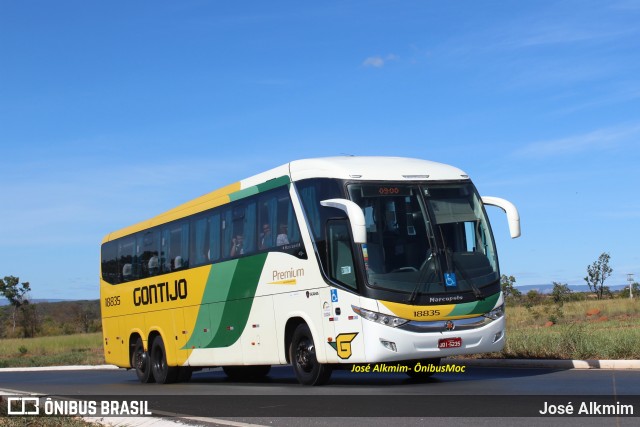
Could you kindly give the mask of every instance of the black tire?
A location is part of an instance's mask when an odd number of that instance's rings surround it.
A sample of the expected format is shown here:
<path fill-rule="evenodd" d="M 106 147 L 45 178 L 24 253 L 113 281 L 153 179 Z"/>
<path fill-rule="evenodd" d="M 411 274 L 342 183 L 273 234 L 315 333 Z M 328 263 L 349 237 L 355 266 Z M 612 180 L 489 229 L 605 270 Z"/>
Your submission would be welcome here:
<path fill-rule="evenodd" d="M 257 366 L 227 366 L 223 367 L 223 370 L 228 377 L 233 380 L 238 381 L 247 381 L 258 380 L 263 378 L 267 376 L 271 369 L 271 365 L 259 365 Z"/>
<path fill-rule="evenodd" d="M 152 373 L 149 354 L 144 349 L 142 339 L 138 337 L 134 346 L 131 358 L 131 366 L 136 372 L 137 377 L 141 383 L 151 383 L 155 381 L 154 377 Z"/>
<path fill-rule="evenodd" d="M 440 365 L 441 359 L 439 358 L 435 358 L 433 359 L 428 359 L 420 360 L 408 363 L 406 365 L 409 369 L 406 373 L 411 379 L 418 380 L 425 380 L 429 378 L 435 374 L 431 369 L 427 369 L 428 365 L 432 365 L 436 367 Z M 419 362 L 424 369 L 417 371 L 414 370 L 415 365 Z"/>
<path fill-rule="evenodd" d="M 327 383 L 332 373 L 332 367 L 327 364 L 320 364 L 317 360 L 314 341 L 308 325 L 303 323 L 299 325 L 294 331 L 289 349 L 289 353 L 290 361 L 293 366 L 295 374 L 299 382 L 304 385 L 322 385 Z"/>
<path fill-rule="evenodd" d="M 178 375 L 178 368 L 168 366 L 166 356 L 166 350 L 162 339 L 159 335 L 153 342 L 150 355 L 151 365 L 151 370 L 156 382 L 160 384 L 165 384 L 175 382 Z"/>

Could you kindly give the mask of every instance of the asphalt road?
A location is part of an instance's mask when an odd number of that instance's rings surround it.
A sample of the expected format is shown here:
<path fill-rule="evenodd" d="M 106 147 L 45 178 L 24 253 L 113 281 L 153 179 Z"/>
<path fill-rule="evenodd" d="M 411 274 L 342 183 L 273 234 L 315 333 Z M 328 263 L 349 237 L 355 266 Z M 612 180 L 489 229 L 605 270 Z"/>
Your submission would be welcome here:
<path fill-rule="evenodd" d="M 330 384 L 320 387 L 305 387 L 298 384 L 290 367 L 276 367 L 264 381 L 241 383 L 229 381 L 219 369 L 194 373 L 191 382 L 170 385 L 140 384 L 132 371 L 117 370 L 47 371 L 25 372 L 0 372 L 0 389 L 43 394 L 101 400 L 110 399 L 147 401 L 152 412 L 162 415 L 175 414 L 207 418 L 202 423 L 225 424 L 226 420 L 265 425 L 299 426 L 352 425 L 357 426 L 408 425 L 439 425 L 448 426 L 465 425 L 471 422 L 476 425 L 561 425 L 581 427 L 593 425 L 636 426 L 640 415 L 640 370 L 569 370 L 466 367 L 465 372 L 436 374 L 426 382 L 414 382 L 403 374 L 334 372 Z M 604 418 L 592 413 L 575 416 L 583 402 L 588 406 L 593 402 L 597 405 L 623 403 L 632 405 L 635 417 L 611 416 Z M 544 409 L 545 403 L 554 405 L 571 403 L 574 408 L 574 417 L 542 417 L 537 411 Z"/>

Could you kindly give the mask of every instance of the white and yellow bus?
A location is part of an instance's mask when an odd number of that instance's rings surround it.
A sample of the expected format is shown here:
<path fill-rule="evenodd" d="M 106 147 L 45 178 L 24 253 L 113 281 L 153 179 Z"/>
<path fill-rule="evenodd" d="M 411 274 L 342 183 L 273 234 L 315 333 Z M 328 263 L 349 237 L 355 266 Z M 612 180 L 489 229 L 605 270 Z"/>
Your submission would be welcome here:
<path fill-rule="evenodd" d="M 140 381 L 163 383 L 188 380 L 192 371 L 205 367 L 222 367 L 231 378 L 255 378 L 267 375 L 272 365 L 292 364 L 298 381 L 311 386 L 327 382 L 335 367 L 391 361 L 395 366 L 408 366 L 408 375 L 419 378 L 433 373 L 410 368 L 438 363 L 445 356 L 500 351 L 505 343 L 505 317 L 498 262 L 492 233 L 483 205 L 495 205 L 506 211 L 512 238 L 520 235 L 518 210 L 506 200 L 480 196 L 466 173 L 454 167 L 424 160 L 387 157 L 336 157 L 295 161 L 209 193 L 151 219 L 106 235 L 102 243 L 100 286 L 105 358 L 108 363 L 135 370 Z"/>

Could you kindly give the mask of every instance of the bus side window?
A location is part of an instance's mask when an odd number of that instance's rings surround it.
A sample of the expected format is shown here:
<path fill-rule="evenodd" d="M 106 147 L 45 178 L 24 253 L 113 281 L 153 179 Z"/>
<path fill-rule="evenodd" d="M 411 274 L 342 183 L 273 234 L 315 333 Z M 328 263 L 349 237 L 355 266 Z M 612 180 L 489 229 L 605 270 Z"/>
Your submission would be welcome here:
<path fill-rule="evenodd" d="M 233 229 L 232 210 L 227 206 L 221 213 L 221 224 L 222 258 L 227 258 L 230 256 L 232 244 L 233 236 Z"/>
<path fill-rule="evenodd" d="M 257 204 L 255 199 L 250 199 L 245 206 L 244 225 L 245 250 L 244 254 L 249 254 L 255 252 L 257 245 Z"/>
<path fill-rule="evenodd" d="M 266 195 L 262 195 L 260 200 L 259 219 L 258 223 L 259 227 L 258 240 L 258 250 L 267 250 L 275 246 L 275 241 L 277 226 L 277 207 L 278 209 L 277 197 L 272 193 L 267 193 Z"/>
<path fill-rule="evenodd" d="M 163 229 L 162 238 L 162 269 L 164 273 L 183 269 L 189 266 L 189 222 L 183 222 L 181 223 L 171 223 Z"/>
<path fill-rule="evenodd" d="M 159 231 L 154 229 L 138 234 L 136 246 L 138 263 L 139 278 L 143 278 L 153 276 L 159 273 Z"/>
<path fill-rule="evenodd" d="M 191 254 L 190 256 L 191 266 L 197 266 L 205 264 L 209 261 L 210 248 L 209 231 L 210 224 L 209 223 L 210 218 L 205 216 L 200 216 L 191 220 L 191 236 L 190 240 L 191 246 Z"/>
<path fill-rule="evenodd" d="M 357 286 L 351 240 L 349 229 L 349 224 L 347 220 L 330 220 L 327 226 L 327 234 L 328 248 L 327 252 L 330 278 L 357 291 Z"/>
<path fill-rule="evenodd" d="M 274 250 L 283 251 L 301 257 L 306 257 L 306 253 L 300 244 L 301 236 L 297 220 L 287 188 L 280 188 L 261 195 L 259 203 L 259 211 L 258 232 L 257 241 L 259 250 Z"/>
<path fill-rule="evenodd" d="M 118 264 L 117 253 L 117 242 L 112 241 L 106 243 L 102 245 L 101 256 L 102 254 L 102 279 L 111 284 L 118 284 L 119 282 Z"/>
<path fill-rule="evenodd" d="M 118 271 L 120 275 L 120 283 L 137 279 L 137 272 L 135 266 L 136 257 L 135 254 L 136 241 L 135 236 L 130 236 L 119 240 L 118 245 Z"/>
<path fill-rule="evenodd" d="M 219 212 L 215 212 L 210 218 L 210 228 L 209 226 L 210 234 L 209 239 L 210 241 L 209 246 L 209 250 L 208 255 L 209 261 L 218 261 L 221 256 L 221 216 Z"/>

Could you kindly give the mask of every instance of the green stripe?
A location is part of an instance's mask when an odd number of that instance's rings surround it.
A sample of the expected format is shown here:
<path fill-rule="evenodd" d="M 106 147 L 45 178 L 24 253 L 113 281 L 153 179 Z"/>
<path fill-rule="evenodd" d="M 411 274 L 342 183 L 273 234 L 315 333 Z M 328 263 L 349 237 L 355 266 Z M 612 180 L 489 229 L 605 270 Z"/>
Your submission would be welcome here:
<path fill-rule="evenodd" d="M 246 326 L 261 273 L 268 254 L 264 253 L 213 265 L 206 286 L 193 333 L 185 345 L 185 349 L 194 347 L 205 348 L 227 347 L 235 343 L 240 337 Z M 210 332 L 203 332 L 206 328 Z"/>
<path fill-rule="evenodd" d="M 235 201 L 248 197 L 252 195 L 258 194 L 258 190 L 257 186 L 253 186 L 242 190 L 232 193 L 229 195 L 230 199 L 231 202 Z"/>
<path fill-rule="evenodd" d="M 288 175 L 285 175 L 265 182 L 261 184 L 257 185 L 259 192 L 267 191 L 272 189 L 290 184 L 290 179 Z"/>
<path fill-rule="evenodd" d="M 448 316 L 455 316 L 475 314 L 481 314 L 486 313 L 492 310 L 495 306 L 498 300 L 500 293 L 499 292 L 495 294 L 488 297 L 481 301 L 477 301 L 466 303 L 458 304 L 452 311 Z"/>
<path fill-rule="evenodd" d="M 230 200 L 233 201 L 239 200 L 244 198 L 282 186 L 288 185 L 290 182 L 289 176 L 285 175 L 265 182 L 230 194 L 229 195 Z"/>

